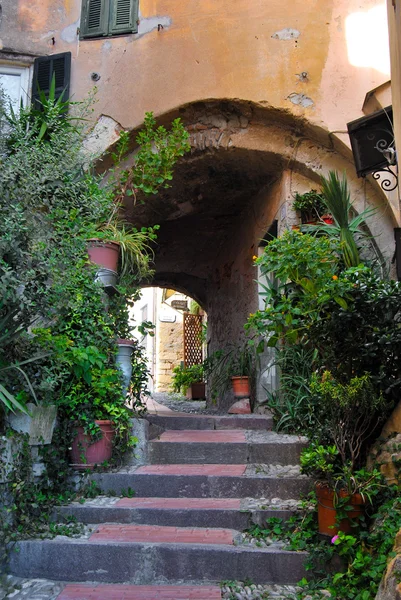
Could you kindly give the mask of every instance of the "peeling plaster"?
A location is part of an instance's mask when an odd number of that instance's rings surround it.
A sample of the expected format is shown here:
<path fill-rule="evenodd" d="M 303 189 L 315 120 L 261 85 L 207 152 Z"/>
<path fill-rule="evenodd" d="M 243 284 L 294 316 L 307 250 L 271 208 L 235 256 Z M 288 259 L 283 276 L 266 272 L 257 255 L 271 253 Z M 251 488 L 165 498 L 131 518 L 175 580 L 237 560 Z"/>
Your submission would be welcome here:
<path fill-rule="evenodd" d="M 303 106 L 301 107 L 307 108 L 313 105 L 314 101 L 309 97 L 303 94 L 295 93 L 295 92 L 291 94 L 286 98 L 291 102 L 296 105 Z"/>
<path fill-rule="evenodd" d="M 101 115 L 93 128 L 83 143 L 85 154 L 94 157 L 98 157 L 104 153 L 107 149 L 119 139 L 122 126 L 112 118 L 106 115 Z"/>
<path fill-rule="evenodd" d="M 79 28 L 80 20 L 79 18 L 75 23 L 73 23 L 66 27 L 61 31 L 61 39 L 66 42 L 69 43 L 74 43 L 78 38 L 77 29 Z"/>
<path fill-rule="evenodd" d="M 297 39 L 300 35 L 300 31 L 290 28 L 285 28 L 281 30 L 276 32 L 271 36 L 273 39 L 286 40 Z"/>
<path fill-rule="evenodd" d="M 167 16 L 161 17 L 163 16 L 153 16 L 155 17 L 144 18 L 140 18 L 139 21 L 137 38 L 150 32 L 156 29 L 157 30 L 160 24 L 164 29 L 170 27 L 173 19 Z"/>

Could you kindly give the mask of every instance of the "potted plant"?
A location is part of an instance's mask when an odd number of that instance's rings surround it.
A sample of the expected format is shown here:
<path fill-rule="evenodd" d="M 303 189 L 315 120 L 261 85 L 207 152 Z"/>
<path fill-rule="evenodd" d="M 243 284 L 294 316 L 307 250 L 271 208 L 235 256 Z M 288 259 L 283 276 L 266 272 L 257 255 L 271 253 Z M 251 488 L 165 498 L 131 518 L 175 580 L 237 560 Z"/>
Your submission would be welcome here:
<path fill-rule="evenodd" d="M 319 531 L 322 535 L 333 536 L 340 530 L 345 533 L 351 532 L 352 528 L 358 526 L 358 521 L 365 513 L 366 506 L 372 504 L 372 499 L 384 485 L 381 473 L 376 469 L 369 471 L 365 468 L 353 470 L 350 462 L 343 464 L 338 450 L 335 445 L 327 446 L 313 444 L 301 452 L 301 472 L 315 479 L 315 490 L 318 502 L 318 521 Z"/>
<path fill-rule="evenodd" d="M 255 346 L 251 345 L 248 339 L 242 343 L 228 348 L 224 351 L 220 350 L 207 358 L 204 362 L 204 368 L 206 373 L 210 376 L 211 382 L 212 396 L 215 397 L 227 393 L 230 389 L 236 398 L 249 398 L 251 395 L 251 387 L 252 379 L 255 373 L 257 361 Z"/>
<path fill-rule="evenodd" d="M 379 471 L 368 472 L 363 467 L 366 457 L 366 442 L 381 419 L 381 415 L 385 413 L 386 401 L 381 394 L 376 393 L 368 374 L 339 382 L 330 372 L 326 370 L 320 378 L 316 373 L 312 377 L 310 388 L 317 419 L 321 430 L 316 432 L 320 441 L 329 440 L 331 445 L 313 445 L 301 453 L 301 470 L 305 474 L 314 476 L 317 481 L 316 488 L 318 499 L 318 515 L 320 532 L 326 535 L 331 535 L 336 528 L 346 532 L 351 526 L 350 519 L 360 517 L 364 510 L 363 505 L 371 503 L 372 498 L 379 490 L 381 478 Z M 347 517 L 336 526 L 337 510 L 345 506 L 349 512 Z"/>
<path fill-rule="evenodd" d="M 301 222 L 304 224 L 312 224 L 317 222 L 321 217 L 327 213 L 327 210 L 323 195 L 315 190 L 313 189 L 303 194 L 296 193 L 294 197 L 293 208 L 301 213 Z"/>
<path fill-rule="evenodd" d="M 233 393 L 236 398 L 249 398 L 251 393 L 251 378 L 254 373 L 256 363 L 254 349 L 247 341 L 243 344 L 235 348 L 228 363 L 230 374 L 231 384 Z"/>
<path fill-rule="evenodd" d="M 204 399 L 205 397 L 204 368 L 202 363 L 188 367 L 184 367 L 183 365 L 177 366 L 173 369 L 172 388 L 174 392 L 183 394 L 184 395 L 191 399 Z"/>
<path fill-rule="evenodd" d="M 119 369 L 110 367 L 107 363 L 107 357 L 94 346 L 79 346 L 70 348 L 65 359 L 73 374 L 72 380 L 60 399 L 59 404 L 65 418 L 70 420 L 73 424 L 71 450 L 70 454 L 72 465 L 78 469 L 92 468 L 96 464 L 100 464 L 110 460 L 116 438 L 125 438 L 127 445 L 131 445 L 133 441 L 129 433 L 130 429 L 129 422 L 131 411 L 126 405 L 121 383 L 121 374 Z"/>

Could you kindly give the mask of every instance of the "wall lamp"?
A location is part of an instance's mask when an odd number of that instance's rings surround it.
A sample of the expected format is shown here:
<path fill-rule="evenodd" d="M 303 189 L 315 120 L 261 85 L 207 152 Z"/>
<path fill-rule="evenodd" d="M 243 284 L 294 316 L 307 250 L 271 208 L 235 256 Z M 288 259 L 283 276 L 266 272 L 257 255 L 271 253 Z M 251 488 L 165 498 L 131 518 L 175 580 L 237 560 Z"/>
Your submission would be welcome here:
<path fill-rule="evenodd" d="M 382 177 L 380 184 L 384 191 L 393 191 L 398 185 L 397 156 L 395 145 L 393 126 L 393 114 L 392 107 L 390 106 L 367 116 L 357 119 L 347 124 L 355 164 L 358 177 L 364 177 L 369 174 L 372 174 L 373 178 L 377 180 Z M 383 177 L 383 173 L 391 176 L 391 179 L 387 177 Z"/>

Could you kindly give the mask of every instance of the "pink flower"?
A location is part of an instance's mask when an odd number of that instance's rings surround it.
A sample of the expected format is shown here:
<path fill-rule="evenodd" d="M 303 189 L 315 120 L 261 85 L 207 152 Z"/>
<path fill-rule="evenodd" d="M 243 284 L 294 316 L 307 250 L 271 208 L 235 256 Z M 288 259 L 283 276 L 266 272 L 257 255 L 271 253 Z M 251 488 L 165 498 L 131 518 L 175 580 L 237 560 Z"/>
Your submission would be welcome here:
<path fill-rule="evenodd" d="M 336 535 L 331 539 L 331 543 L 334 544 L 339 537 L 340 536 Z"/>

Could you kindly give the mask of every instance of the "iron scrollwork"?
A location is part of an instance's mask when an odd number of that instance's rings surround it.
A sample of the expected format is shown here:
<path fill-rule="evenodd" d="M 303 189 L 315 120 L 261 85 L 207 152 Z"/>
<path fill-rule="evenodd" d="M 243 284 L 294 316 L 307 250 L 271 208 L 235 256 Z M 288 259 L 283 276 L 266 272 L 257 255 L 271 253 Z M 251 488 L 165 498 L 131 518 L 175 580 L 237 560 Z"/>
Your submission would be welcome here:
<path fill-rule="evenodd" d="M 381 139 L 376 143 L 375 148 L 384 155 L 389 165 L 380 169 L 379 169 L 372 173 L 373 178 L 377 180 L 381 179 L 383 173 L 391 175 L 391 180 L 387 177 L 383 178 L 380 182 L 381 187 L 384 191 L 389 192 L 397 188 L 398 184 L 398 174 L 391 167 L 397 165 L 397 156 L 395 148 L 393 147 L 394 141 L 389 144 L 385 139 Z"/>

